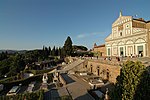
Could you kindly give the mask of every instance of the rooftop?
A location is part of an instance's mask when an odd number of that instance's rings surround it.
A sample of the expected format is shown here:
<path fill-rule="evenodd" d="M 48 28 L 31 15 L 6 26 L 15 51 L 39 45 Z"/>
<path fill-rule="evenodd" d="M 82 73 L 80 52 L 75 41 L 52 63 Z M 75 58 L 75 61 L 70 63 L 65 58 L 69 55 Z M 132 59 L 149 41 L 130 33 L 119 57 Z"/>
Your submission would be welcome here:
<path fill-rule="evenodd" d="M 133 18 L 133 20 L 139 21 L 143 22 L 148 23 L 150 22 L 150 20 L 146 21 L 142 18 Z"/>
<path fill-rule="evenodd" d="M 8 92 L 12 93 L 16 92 L 16 90 L 20 87 L 18 86 L 13 86 L 13 88 Z"/>
<path fill-rule="evenodd" d="M 94 48 L 105 47 L 105 44 L 101 44 L 103 45 L 95 46 L 94 47 Z"/>

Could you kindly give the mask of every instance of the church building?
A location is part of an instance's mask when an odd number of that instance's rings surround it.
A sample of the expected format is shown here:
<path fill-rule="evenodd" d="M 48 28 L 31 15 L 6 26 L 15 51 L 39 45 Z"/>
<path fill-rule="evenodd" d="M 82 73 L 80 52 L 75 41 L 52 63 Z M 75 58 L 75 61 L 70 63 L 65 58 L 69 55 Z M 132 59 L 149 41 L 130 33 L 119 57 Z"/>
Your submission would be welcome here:
<path fill-rule="evenodd" d="M 105 39 L 106 53 L 107 56 L 137 56 L 146 57 L 150 57 L 150 21 L 146 21 L 142 18 L 134 18 L 131 16 L 123 16 L 121 11 L 119 17 L 112 25 L 112 33 Z"/>

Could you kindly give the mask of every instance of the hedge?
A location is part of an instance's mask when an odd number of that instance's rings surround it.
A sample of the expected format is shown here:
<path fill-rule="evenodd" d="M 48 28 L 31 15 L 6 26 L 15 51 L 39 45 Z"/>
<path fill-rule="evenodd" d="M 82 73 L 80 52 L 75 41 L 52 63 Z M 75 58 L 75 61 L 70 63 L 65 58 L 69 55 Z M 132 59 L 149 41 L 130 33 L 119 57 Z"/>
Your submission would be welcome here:
<path fill-rule="evenodd" d="M 47 73 L 55 69 L 56 68 L 50 68 L 52 69 L 40 70 L 28 70 L 25 72 L 30 72 L 34 74 L 34 75 Z"/>
<path fill-rule="evenodd" d="M 34 76 L 24 79 L 18 80 L 17 80 L 9 82 L 1 82 L 1 84 L 3 84 L 5 88 L 5 90 L 12 88 L 12 86 L 15 86 L 20 84 L 21 82 L 22 85 L 26 85 L 32 82 L 33 81 L 42 81 L 42 78 L 43 74 L 38 75 Z M 48 74 L 48 80 L 49 78 L 48 82 L 51 82 L 52 80 L 52 76 L 53 78 L 52 74 Z"/>
<path fill-rule="evenodd" d="M 5 96 L 7 95 L 0 96 L 0 100 L 26 100 L 24 99 L 29 100 L 44 100 L 44 91 L 42 90 L 38 90 L 40 91 L 29 93 L 19 94 L 11 96 Z"/>

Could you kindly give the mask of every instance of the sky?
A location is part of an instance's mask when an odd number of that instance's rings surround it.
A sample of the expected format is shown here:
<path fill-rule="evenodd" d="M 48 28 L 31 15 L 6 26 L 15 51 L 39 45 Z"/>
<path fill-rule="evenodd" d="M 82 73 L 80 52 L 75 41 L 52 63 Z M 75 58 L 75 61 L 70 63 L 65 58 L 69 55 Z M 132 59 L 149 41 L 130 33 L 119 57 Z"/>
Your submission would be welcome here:
<path fill-rule="evenodd" d="M 119 17 L 119 13 L 121 9 L 123 15 L 128 16 L 133 16 L 137 15 L 137 18 L 143 18 L 146 20 L 150 20 L 150 0 L 0 0 L 0 49 L 23 50 L 39 49 L 45 46 L 63 46 L 65 41 L 68 36 L 70 36 L 74 45 L 83 45 L 91 49 L 94 43 L 97 43 L 97 45 L 103 44 L 105 43 L 105 39 L 111 32 L 111 26 L 114 21 Z"/>

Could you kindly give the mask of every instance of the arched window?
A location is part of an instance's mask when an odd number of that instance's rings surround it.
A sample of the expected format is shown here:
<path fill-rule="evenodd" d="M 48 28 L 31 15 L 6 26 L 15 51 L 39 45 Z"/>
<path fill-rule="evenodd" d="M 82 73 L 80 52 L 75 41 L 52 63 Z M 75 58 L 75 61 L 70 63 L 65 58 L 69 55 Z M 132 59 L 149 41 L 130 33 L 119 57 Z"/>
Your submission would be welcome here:
<path fill-rule="evenodd" d="M 100 74 L 100 68 L 101 67 L 97 66 L 97 73 L 98 77 Z"/>
<path fill-rule="evenodd" d="M 120 32 L 120 36 L 122 36 L 122 32 Z"/>
<path fill-rule="evenodd" d="M 109 70 L 107 68 L 107 73 L 106 73 L 108 81 L 109 79 Z"/>
<path fill-rule="evenodd" d="M 90 69 L 91 67 L 91 72 L 92 74 L 93 68 L 92 63 L 90 66 L 91 66 Z"/>
<path fill-rule="evenodd" d="M 85 68 L 87 68 L 87 65 L 85 65 Z"/>

